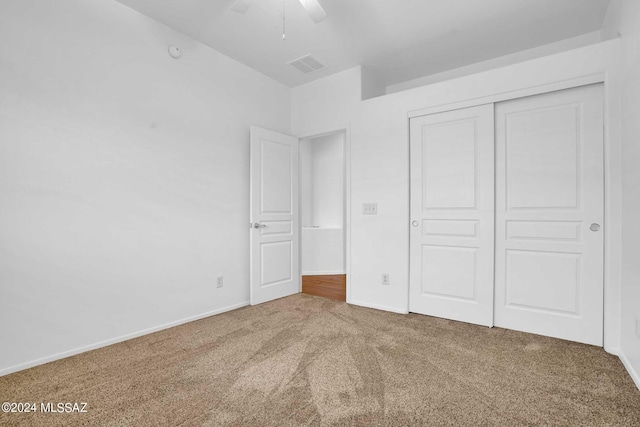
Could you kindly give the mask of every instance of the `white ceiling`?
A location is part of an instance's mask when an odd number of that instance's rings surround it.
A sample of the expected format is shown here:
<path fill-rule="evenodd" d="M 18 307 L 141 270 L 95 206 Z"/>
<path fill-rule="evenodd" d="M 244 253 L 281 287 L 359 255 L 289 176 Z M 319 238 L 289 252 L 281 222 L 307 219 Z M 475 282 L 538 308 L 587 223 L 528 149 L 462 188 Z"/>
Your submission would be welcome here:
<path fill-rule="evenodd" d="M 315 25 L 298 0 L 285 0 L 287 39 L 282 41 L 282 18 L 283 0 L 255 0 L 252 7 L 243 15 L 229 10 L 235 0 L 117 0 L 291 87 L 298 85 L 359 65 L 369 67 L 389 85 L 467 65 L 591 32 L 600 30 L 610 0 L 319 0 L 329 16 L 325 21 Z M 327 69 L 305 75 L 286 63 L 310 53 L 327 65 Z"/>

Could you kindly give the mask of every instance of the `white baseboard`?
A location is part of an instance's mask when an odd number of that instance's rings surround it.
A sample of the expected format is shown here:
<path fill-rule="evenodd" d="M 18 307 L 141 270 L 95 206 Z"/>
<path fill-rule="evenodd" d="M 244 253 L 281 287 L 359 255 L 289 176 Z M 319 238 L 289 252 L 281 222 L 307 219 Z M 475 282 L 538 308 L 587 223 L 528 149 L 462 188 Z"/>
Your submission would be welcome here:
<path fill-rule="evenodd" d="M 620 356 L 620 349 L 617 347 L 607 347 L 606 345 L 602 348 L 608 353 L 615 356 Z"/>
<path fill-rule="evenodd" d="M 628 372 L 635 383 L 636 387 L 640 390 L 640 373 L 635 370 L 633 366 L 630 362 L 626 357 L 622 351 L 621 351 L 619 355 L 619 357 Z"/>
<path fill-rule="evenodd" d="M 399 309 L 394 307 L 390 307 L 381 305 L 368 303 L 351 299 L 347 303 L 360 306 L 379 310 L 391 312 L 402 314 L 408 314 L 408 310 L 404 309 Z"/>
<path fill-rule="evenodd" d="M 346 271 L 342 270 L 338 270 L 340 271 L 308 271 L 302 272 L 302 276 L 319 275 L 341 275 L 346 274 Z"/>
<path fill-rule="evenodd" d="M 99 342 L 41 358 L 2 369 L 0 369 L 0 376 L 6 375 L 26 369 L 61 359 L 85 352 L 114 344 L 180 325 L 244 307 L 250 305 L 249 301 L 244 302 L 186 318 L 154 327 Z"/>

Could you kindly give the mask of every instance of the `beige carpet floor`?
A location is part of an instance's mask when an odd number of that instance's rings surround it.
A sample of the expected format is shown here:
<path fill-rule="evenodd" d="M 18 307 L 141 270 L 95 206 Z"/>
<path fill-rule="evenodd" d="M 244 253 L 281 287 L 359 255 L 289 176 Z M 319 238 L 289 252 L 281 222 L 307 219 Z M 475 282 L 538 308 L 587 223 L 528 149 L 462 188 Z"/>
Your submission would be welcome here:
<path fill-rule="evenodd" d="M 547 425 L 640 426 L 640 393 L 618 359 L 595 347 L 496 328 L 492 329 L 418 315 L 400 315 L 353 306 L 323 298 L 300 294 L 254 307 L 244 308 L 6 376 L 0 378 L 0 401 L 41 402 L 88 402 L 87 413 L 0 414 L 0 425 L 202 426 L 389 425 L 516 426 Z"/>

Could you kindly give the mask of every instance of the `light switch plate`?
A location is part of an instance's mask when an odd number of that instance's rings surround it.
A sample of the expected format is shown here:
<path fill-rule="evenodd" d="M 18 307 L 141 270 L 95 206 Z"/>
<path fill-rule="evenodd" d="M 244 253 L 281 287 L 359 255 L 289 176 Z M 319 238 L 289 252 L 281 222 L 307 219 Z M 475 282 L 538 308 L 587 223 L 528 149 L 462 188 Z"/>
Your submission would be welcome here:
<path fill-rule="evenodd" d="M 636 317 L 636 336 L 639 340 L 640 338 L 640 317 Z"/>
<path fill-rule="evenodd" d="M 377 215 L 377 203 L 363 203 L 363 214 L 368 215 Z"/>

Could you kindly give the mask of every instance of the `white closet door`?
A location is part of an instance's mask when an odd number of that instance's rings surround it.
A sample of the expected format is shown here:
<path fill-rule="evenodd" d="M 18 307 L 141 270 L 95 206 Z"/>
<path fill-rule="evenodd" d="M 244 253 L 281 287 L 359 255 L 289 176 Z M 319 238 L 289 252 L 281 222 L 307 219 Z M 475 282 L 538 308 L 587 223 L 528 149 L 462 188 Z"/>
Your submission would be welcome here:
<path fill-rule="evenodd" d="M 601 85 L 594 85 L 496 104 L 496 285 L 495 322 L 497 326 L 601 346 L 603 342 L 603 209 L 604 189 L 603 164 L 603 90 Z"/>
<path fill-rule="evenodd" d="M 418 313 L 489 326 L 493 326 L 494 209 L 494 108 L 492 104 L 415 118 L 410 120 L 411 162 L 410 290 L 410 311 Z"/>

